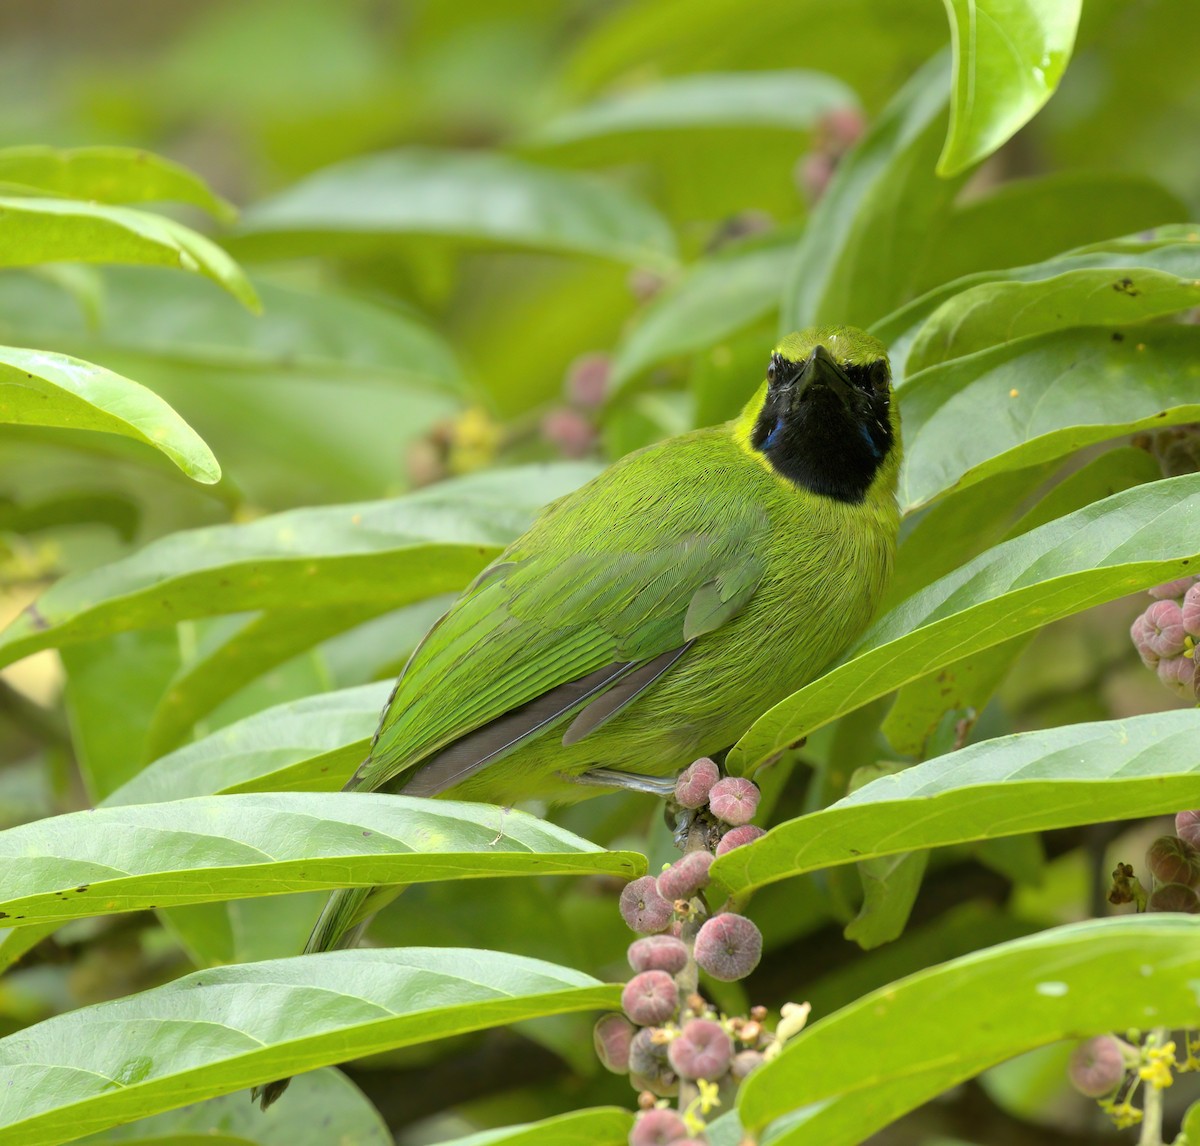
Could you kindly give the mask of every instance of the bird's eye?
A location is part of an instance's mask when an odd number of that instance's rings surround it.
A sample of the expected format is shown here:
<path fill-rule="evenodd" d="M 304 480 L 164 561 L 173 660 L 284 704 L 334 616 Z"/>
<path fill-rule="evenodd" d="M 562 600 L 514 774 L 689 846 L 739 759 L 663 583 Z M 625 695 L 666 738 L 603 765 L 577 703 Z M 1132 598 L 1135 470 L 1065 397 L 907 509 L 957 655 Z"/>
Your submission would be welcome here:
<path fill-rule="evenodd" d="M 890 379 L 887 363 L 881 360 L 872 364 L 869 370 L 869 379 L 872 386 L 877 393 L 886 393 Z"/>
<path fill-rule="evenodd" d="M 772 360 L 769 364 L 767 369 L 766 376 L 768 383 L 772 384 L 775 382 L 777 374 L 777 370 L 775 362 Z"/>

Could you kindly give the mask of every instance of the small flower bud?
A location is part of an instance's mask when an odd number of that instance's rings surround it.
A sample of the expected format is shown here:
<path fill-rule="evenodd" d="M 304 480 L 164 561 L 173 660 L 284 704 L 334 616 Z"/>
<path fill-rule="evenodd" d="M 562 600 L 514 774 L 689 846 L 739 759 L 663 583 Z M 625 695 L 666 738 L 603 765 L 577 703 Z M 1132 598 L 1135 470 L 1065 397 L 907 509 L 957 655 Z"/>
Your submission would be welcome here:
<path fill-rule="evenodd" d="M 686 946 L 680 939 L 666 935 L 654 935 L 635 940 L 630 946 L 627 955 L 630 966 L 636 972 L 656 970 L 665 972 L 670 975 L 678 974 L 688 963 L 688 951 Z"/>
<path fill-rule="evenodd" d="M 1200 861 L 1195 848 L 1177 836 L 1161 836 L 1152 843 L 1146 853 L 1146 865 L 1161 884 L 1180 883 L 1194 888 L 1200 880 Z"/>
<path fill-rule="evenodd" d="M 799 1004 L 790 1002 L 784 1004 L 781 1008 L 781 1019 L 776 1029 L 776 1036 L 782 1042 L 792 1038 L 804 1028 L 811 1012 L 811 1004 L 807 1003 Z"/>
<path fill-rule="evenodd" d="M 683 807 L 693 809 L 703 807 L 708 801 L 710 791 L 720 778 L 720 773 L 716 764 L 709 757 L 700 757 L 681 772 L 676 782 L 675 801 Z"/>
<path fill-rule="evenodd" d="M 1125 1077 L 1126 1069 L 1124 1054 L 1118 1040 L 1110 1035 L 1101 1035 L 1079 1044 L 1072 1053 L 1068 1067 L 1068 1076 L 1072 1085 L 1082 1094 L 1091 1098 L 1101 1098 L 1115 1090 Z"/>
<path fill-rule="evenodd" d="M 749 1016 L 752 1020 L 761 1024 L 765 1021 L 768 1015 L 768 1008 L 763 1005 L 755 1005 L 750 1008 Z"/>
<path fill-rule="evenodd" d="M 715 1081 L 723 1076 L 729 1067 L 733 1052 L 732 1043 L 728 1035 L 718 1023 L 703 1019 L 692 1019 L 684 1025 L 679 1036 L 668 1045 L 669 1062 L 679 1076 L 686 1079 Z"/>
<path fill-rule="evenodd" d="M 703 924 L 696 938 L 694 956 L 700 968 L 717 980 L 727 982 L 739 980 L 750 974 L 758 964 L 762 950 L 762 935 L 756 925 L 746 917 L 732 913 L 723 913 L 712 917 Z"/>
<path fill-rule="evenodd" d="M 1151 605 L 1144 614 L 1151 630 L 1148 642 L 1151 649 L 1161 658 L 1175 657 L 1184 651 L 1186 634 L 1180 605 L 1175 600 L 1160 600 Z"/>
<path fill-rule="evenodd" d="M 1176 599 L 1184 596 L 1195 580 L 1192 576 L 1188 576 L 1171 581 L 1152 588 L 1148 590 L 1149 595 L 1159 600 Z"/>
<path fill-rule="evenodd" d="M 673 978 L 664 971 L 652 970 L 638 973 L 627 983 L 622 993 L 622 1008 L 632 1021 L 642 1026 L 649 1026 L 667 1021 L 674 1015 L 678 1005 L 678 990 Z"/>
<path fill-rule="evenodd" d="M 1200 583 L 1191 585 L 1184 597 L 1181 608 L 1181 618 L 1186 632 L 1193 637 L 1200 637 Z"/>
<path fill-rule="evenodd" d="M 693 851 L 688 853 L 661 873 L 657 879 L 657 891 L 667 900 L 687 900 L 709 884 L 709 870 L 714 858 L 712 854 L 706 851 Z"/>
<path fill-rule="evenodd" d="M 665 930 L 672 922 L 673 906 L 658 893 L 654 877 L 647 875 L 631 882 L 623 889 L 620 899 L 620 909 L 623 919 L 632 930 L 643 933 L 656 933 Z"/>
<path fill-rule="evenodd" d="M 756 1050 L 743 1050 L 734 1056 L 731 1063 L 731 1074 L 735 1080 L 741 1081 L 754 1070 L 763 1063 L 764 1059 L 762 1053 Z"/>
<path fill-rule="evenodd" d="M 1158 912 L 1200 913 L 1200 897 L 1194 889 L 1182 883 L 1167 883 L 1155 889 L 1148 898 L 1146 910 Z"/>
<path fill-rule="evenodd" d="M 1195 848 L 1200 848 L 1200 810 L 1185 810 L 1176 814 L 1175 821 L 1176 832 L 1180 838 Z"/>
<path fill-rule="evenodd" d="M 640 1112 L 628 1137 L 629 1146 L 667 1146 L 680 1142 L 688 1137 L 688 1129 L 682 1117 L 675 1111 L 665 1108 L 657 1108 Z"/>
<path fill-rule="evenodd" d="M 761 793 L 757 786 L 747 779 L 739 777 L 727 777 L 718 781 L 712 788 L 709 794 L 709 807 L 716 817 L 726 823 L 736 826 L 745 825 L 752 819 L 757 809 Z"/>
<path fill-rule="evenodd" d="M 1151 640 L 1157 633 L 1143 612 L 1133 621 L 1130 630 L 1130 635 L 1140 658 L 1145 666 L 1149 668 L 1155 668 L 1160 658 L 1151 646 Z"/>
<path fill-rule="evenodd" d="M 630 1045 L 635 1032 L 633 1025 L 622 1015 L 613 1013 L 603 1016 L 596 1024 L 593 1031 L 594 1044 L 597 1056 L 604 1067 L 613 1073 L 624 1074 L 629 1068 Z"/>
<path fill-rule="evenodd" d="M 738 1033 L 739 1040 L 750 1045 L 756 1043 L 762 1033 L 762 1027 L 760 1023 L 754 1021 L 744 1022 Z"/>
<path fill-rule="evenodd" d="M 603 405 L 611 373 L 611 357 L 603 353 L 589 353 L 577 357 L 568 367 L 564 389 L 567 398 L 572 404 L 585 409 L 595 409 Z"/>
<path fill-rule="evenodd" d="M 1195 663 L 1192 659 L 1182 656 L 1174 656 L 1158 661 L 1157 673 L 1160 680 L 1169 690 L 1181 697 L 1188 699 L 1195 699 Z"/>
<path fill-rule="evenodd" d="M 721 856 L 736 848 L 752 842 L 766 834 L 763 829 L 755 825 L 748 824 L 732 828 L 723 835 L 716 848 L 716 856 Z"/>

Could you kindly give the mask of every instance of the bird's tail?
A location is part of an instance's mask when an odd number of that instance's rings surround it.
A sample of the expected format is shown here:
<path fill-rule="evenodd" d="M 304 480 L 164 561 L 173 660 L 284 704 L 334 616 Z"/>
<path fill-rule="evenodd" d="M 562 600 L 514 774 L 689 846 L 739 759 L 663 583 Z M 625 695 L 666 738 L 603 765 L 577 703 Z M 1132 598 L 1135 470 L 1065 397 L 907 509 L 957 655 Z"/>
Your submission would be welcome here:
<path fill-rule="evenodd" d="M 355 945 L 371 916 L 403 891 L 403 886 L 395 887 L 357 888 L 341 889 L 331 894 L 309 937 L 304 949 L 305 955 L 348 948 Z M 254 1088 L 251 1097 L 265 1111 L 283 1094 L 290 1081 L 289 1077 Z"/>

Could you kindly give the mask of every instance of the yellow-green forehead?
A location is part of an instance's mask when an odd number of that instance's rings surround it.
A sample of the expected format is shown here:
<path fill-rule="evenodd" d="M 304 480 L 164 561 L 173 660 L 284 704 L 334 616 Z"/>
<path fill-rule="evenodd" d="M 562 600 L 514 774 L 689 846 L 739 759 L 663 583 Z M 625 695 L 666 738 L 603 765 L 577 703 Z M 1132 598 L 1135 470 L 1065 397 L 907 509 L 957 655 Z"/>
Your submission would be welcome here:
<path fill-rule="evenodd" d="M 886 357 L 886 348 L 878 339 L 857 328 L 845 325 L 814 327 L 787 335 L 775 346 L 774 353 L 790 361 L 805 361 L 817 345 L 823 345 L 836 360 L 851 365 L 866 365 Z"/>

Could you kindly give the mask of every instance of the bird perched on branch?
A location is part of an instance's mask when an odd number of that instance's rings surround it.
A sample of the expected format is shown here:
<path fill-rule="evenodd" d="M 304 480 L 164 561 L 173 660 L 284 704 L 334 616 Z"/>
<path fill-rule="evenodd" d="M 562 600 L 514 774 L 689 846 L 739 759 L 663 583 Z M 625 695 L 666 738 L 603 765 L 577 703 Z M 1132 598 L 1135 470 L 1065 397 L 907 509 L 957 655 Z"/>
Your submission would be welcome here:
<path fill-rule="evenodd" d="M 534 797 L 561 804 L 620 788 L 667 794 L 684 765 L 729 747 L 759 715 L 812 679 L 864 629 L 891 575 L 899 516 L 895 496 L 901 449 L 885 346 L 854 327 L 826 327 L 786 336 L 771 353 L 763 384 L 734 421 L 673 437 L 623 458 L 581 488 L 555 502 L 470 585 L 414 651 L 385 708 L 369 754 L 346 788 L 505 803 Z M 308 953 L 349 946 L 364 920 L 382 903 L 381 888 L 333 892 L 307 944 Z M 282 1092 L 285 1082 L 260 1088 L 264 1108 Z"/>

